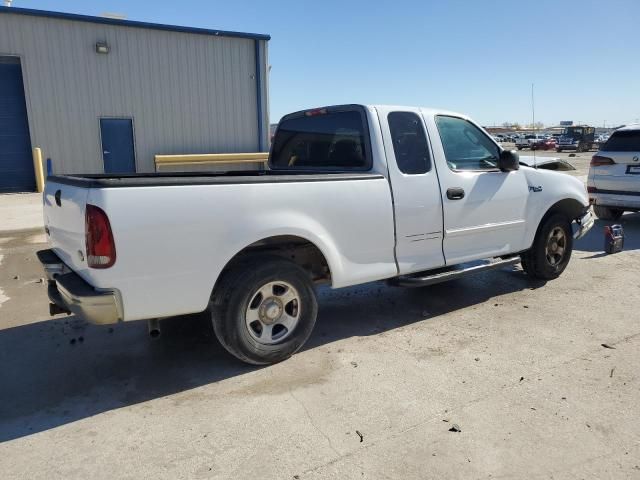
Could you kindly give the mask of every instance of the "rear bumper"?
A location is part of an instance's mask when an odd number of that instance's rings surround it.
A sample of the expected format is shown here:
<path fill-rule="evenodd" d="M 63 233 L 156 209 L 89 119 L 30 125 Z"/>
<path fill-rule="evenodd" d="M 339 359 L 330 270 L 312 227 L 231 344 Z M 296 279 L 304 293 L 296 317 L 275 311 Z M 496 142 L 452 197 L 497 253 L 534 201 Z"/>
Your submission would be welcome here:
<path fill-rule="evenodd" d="M 640 192 L 631 192 L 607 190 L 590 189 L 589 195 L 590 203 L 599 206 L 622 209 L 630 211 L 636 211 L 640 210 Z"/>
<path fill-rule="evenodd" d="M 44 250 L 37 253 L 38 257 L 42 264 L 48 279 L 48 294 L 50 301 L 66 312 L 73 313 L 77 316 L 93 324 L 112 324 L 123 320 L 123 312 L 119 292 L 114 289 L 96 289 L 67 267 L 52 250 Z"/>
<path fill-rule="evenodd" d="M 576 150 L 578 149 L 578 145 L 576 144 L 557 144 L 555 148 L 557 149 L 566 150 Z"/>

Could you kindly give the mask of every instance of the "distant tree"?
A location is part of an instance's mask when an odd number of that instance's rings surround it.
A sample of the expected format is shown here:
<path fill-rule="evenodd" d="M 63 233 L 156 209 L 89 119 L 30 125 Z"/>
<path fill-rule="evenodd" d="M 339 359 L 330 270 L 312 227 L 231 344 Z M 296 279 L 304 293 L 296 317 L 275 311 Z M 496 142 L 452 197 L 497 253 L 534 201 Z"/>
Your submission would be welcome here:
<path fill-rule="evenodd" d="M 516 122 L 504 122 L 503 124 L 502 122 L 502 127 L 514 129 L 520 129 L 521 127 L 522 126 L 518 123 Z"/>
<path fill-rule="evenodd" d="M 542 129 L 545 127 L 544 123 L 540 122 L 536 122 L 535 124 L 531 123 L 526 125 L 526 128 L 531 129 L 535 129 L 537 130 Z"/>

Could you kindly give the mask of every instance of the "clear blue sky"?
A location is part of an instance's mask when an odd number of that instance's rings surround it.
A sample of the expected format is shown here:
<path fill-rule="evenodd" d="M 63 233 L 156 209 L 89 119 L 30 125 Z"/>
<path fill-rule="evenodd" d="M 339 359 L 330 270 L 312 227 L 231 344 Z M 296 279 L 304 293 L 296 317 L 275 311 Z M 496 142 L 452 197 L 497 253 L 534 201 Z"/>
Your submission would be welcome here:
<path fill-rule="evenodd" d="M 467 113 L 485 125 L 508 121 L 529 122 L 531 118 L 530 96 L 531 84 L 535 83 L 536 119 L 552 125 L 561 120 L 573 120 L 599 125 L 628 123 L 640 118 L 640 0 L 537 0 L 528 2 L 500 0 L 400 0 L 388 1 L 358 0 L 277 1 L 157 0 L 14 0 L 14 6 L 96 15 L 106 12 L 121 13 L 134 20 L 271 34 L 270 63 L 272 67 L 270 82 L 271 120 L 275 123 L 284 113 L 314 106 L 339 103 L 379 103 L 433 106 Z"/>

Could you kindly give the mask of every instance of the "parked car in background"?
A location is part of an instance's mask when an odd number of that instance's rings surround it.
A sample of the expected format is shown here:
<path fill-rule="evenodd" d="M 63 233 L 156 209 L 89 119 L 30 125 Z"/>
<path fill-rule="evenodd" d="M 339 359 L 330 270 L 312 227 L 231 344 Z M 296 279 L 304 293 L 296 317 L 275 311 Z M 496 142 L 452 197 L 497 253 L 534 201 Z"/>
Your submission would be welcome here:
<path fill-rule="evenodd" d="M 556 148 L 556 140 L 552 137 L 548 137 L 541 139 L 536 139 L 531 145 L 531 150 L 552 150 Z"/>
<path fill-rule="evenodd" d="M 592 158 L 590 165 L 587 190 L 596 215 L 603 220 L 618 220 L 625 211 L 640 211 L 640 124 L 626 126 L 616 130 Z"/>
<path fill-rule="evenodd" d="M 243 362 L 266 365 L 286 359 L 301 348 L 313 330 L 318 309 L 315 286 L 324 283 L 336 289 L 383 279 L 397 286 L 420 287 L 519 262 L 530 277 L 547 280 L 558 278 L 570 261 L 574 238 L 584 235 L 593 224 L 587 193 L 580 179 L 545 169 L 522 166 L 516 153 L 502 149 L 483 129 L 464 115 L 415 107 L 343 105 L 296 112 L 283 117 L 276 131 L 267 171 L 206 173 L 50 176 L 44 194 L 44 218 L 50 249 L 37 253 L 48 277 L 51 313 L 71 313 L 97 324 L 146 319 L 155 327 L 159 318 L 209 311 L 215 334 L 225 348 Z"/>
<path fill-rule="evenodd" d="M 535 143 L 543 140 L 543 136 L 539 134 L 527 134 L 522 137 L 518 138 L 515 143 L 517 150 L 521 150 L 525 148 L 531 148 Z"/>

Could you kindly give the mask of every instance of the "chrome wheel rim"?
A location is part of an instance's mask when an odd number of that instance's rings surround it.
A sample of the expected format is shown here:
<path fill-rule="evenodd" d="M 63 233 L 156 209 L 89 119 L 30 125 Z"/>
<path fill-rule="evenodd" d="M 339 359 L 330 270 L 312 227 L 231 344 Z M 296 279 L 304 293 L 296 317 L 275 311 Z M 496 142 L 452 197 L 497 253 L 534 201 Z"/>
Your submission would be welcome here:
<path fill-rule="evenodd" d="M 565 231 L 560 227 L 554 227 L 551 231 L 548 237 L 545 252 L 547 262 L 552 266 L 558 266 L 565 259 L 567 244 L 567 239 Z"/>
<path fill-rule="evenodd" d="M 253 294 L 246 310 L 245 321 L 248 332 L 256 342 L 266 345 L 275 344 L 287 338 L 295 330 L 300 318 L 300 296 L 297 290 L 289 283 L 282 281 L 274 281 L 265 284 Z"/>

